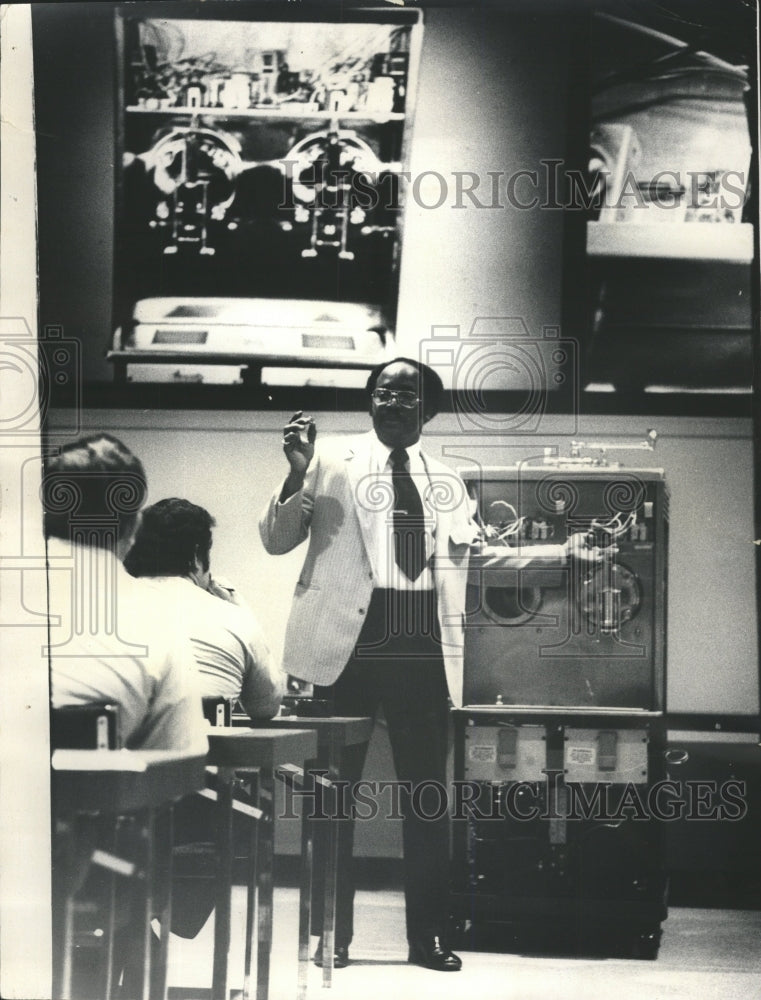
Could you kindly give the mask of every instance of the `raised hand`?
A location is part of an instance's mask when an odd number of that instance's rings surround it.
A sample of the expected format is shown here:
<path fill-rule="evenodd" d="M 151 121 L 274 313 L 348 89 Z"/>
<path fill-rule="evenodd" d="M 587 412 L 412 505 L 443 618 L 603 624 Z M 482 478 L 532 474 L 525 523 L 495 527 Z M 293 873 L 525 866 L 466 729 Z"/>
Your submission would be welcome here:
<path fill-rule="evenodd" d="M 297 411 L 283 429 L 283 450 L 290 466 L 290 471 L 280 500 L 286 498 L 299 490 L 303 484 L 305 474 L 314 455 L 314 443 L 317 432 L 316 425 L 312 417 L 303 415 L 303 411 Z"/>

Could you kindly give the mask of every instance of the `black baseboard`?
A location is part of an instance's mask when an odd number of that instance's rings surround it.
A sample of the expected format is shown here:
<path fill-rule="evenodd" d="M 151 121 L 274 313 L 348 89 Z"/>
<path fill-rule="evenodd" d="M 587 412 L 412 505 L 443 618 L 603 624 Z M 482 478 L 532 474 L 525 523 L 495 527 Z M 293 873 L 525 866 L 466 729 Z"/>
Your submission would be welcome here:
<path fill-rule="evenodd" d="M 677 871 L 671 873 L 669 879 L 669 906 L 681 907 L 710 908 L 748 910 L 761 910 L 761 872 L 733 871 L 729 872 L 715 871 Z"/>
<path fill-rule="evenodd" d="M 359 857 L 354 859 L 353 869 L 356 888 L 362 890 L 403 890 L 403 872 L 401 859 Z M 277 854 L 274 860 L 274 880 L 277 887 L 298 887 L 300 880 L 300 859 L 298 855 Z M 236 859 L 233 875 L 234 884 L 245 884 L 245 867 L 242 859 Z"/>
<path fill-rule="evenodd" d="M 669 887 L 668 902 L 670 906 L 748 910 L 761 910 L 761 870 L 756 872 L 740 871 L 674 871 L 669 874 Z M 355 885 L 362 890 L 385 890 L 401 891 L 403 887 L 403 871 L 401 859 L 359 857 L 354 860 Z M 274 869 L 275 885 L 283 887 L 298 887 L 300 876 L 300 858 L 295 855 L 276 855 Z M 243 867 L 241 863 L 235 872 L 235 884 L 243 884 L 245 879 Z"/>

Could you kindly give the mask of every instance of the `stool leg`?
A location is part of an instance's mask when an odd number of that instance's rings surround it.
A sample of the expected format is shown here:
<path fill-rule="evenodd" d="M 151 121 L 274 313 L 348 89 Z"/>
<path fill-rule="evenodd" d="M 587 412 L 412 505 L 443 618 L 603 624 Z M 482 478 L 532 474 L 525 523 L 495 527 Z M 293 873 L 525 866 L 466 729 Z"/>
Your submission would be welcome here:
<path fill-rule="evenodd" d="M 337 772 L 331 758 L 328 774 L 330 784 L 328 792 L 329 810 L 327 824 L 327 859 L 325 878 L 324 913 L 323 921 L 323 972 L 322 979 L 324 988 L 330 988 L 332 984 L 335 938 L 336 898 L 336 886 L 338 863 L 338 839 L 336 826 L 339 809 L 336 782 Z"/>
<path fill-rule="evenodd" d="M 111 1000 L 113 995 L 114 979 L 116 920 L 117 887 L 115 874 L 111 872 L 109 879 L 109 893 L 106 936 L 105 979 L 105 985 L 104 994 L 105 1000 Z M 121 817 L 116 817 L 112 831 L 110 841 L 112 851 L 116 856 L 119 852 L 119 834 L 122 822 Z"/>
<path fill-rule="evenodd" d="M 309 952 L 311 921 L 311 903 L 313 860 L 313 847 L 312 824 L 308 817 L 308 811 L 304 806 L 301 823 L 301 852 L 299 906 L 299 926 L 297 1000 L 302 1000 L 306 997 L 309 965 Z M 305 792 L 314 792 L 315 783 L 313 774 L 305 768 L 304 773 Z"/>
<path fill-rule="evenodd" d="M 228 1000 L 227 990 L 228 960 L 230 942 L 232 862 L 233 847 L 232 826 L 232 774 L 223 774 L 220 768 L 220 779 L 217 806 L 217 843 L 218 867 L 214 933 L 214 949 L 212 983 L 212 1000 Z"/>
<path fill-rule="evenodd" d="M 171 895 L 173 856 L 173 807 L 170 805 L 162 811 L 161 821 L 160 844 L 155 853 L 156 859 L 156 885 L 160 887 L 160 911 L 158 915 L 160 926 L 160 940 L 156 955 L 156 963 L 152 978 L 152 987 L 151 1000 L 165 1000 L 167 987 L 168 949 L 171 924 Z"/>
<path fill-rule="evenodd" d="M 116 828 L 117 836 L 115 841 L 118 855 L 131 859 L 134 874 L 128 879 L 117 884 L 117 893 L 128 910 L 128 922 L 117 931 L 109 922 L 107 949 L 111 954 L 111 984 L 114 992 L 120 972 L 123 978 L 120 994 L 136 1000 L 149 1000 L 152 964 L 151 945 L 151 919 L 153 915 L 153 882 L 155 875 L 154 855 L 155 845 L 154 816 L 151 810 L 142 810 L 119 818 Z"/>
<path fill-rule="evenodd" d="M 272 771 L 263 769 L 260 773 L 260 799 L 263 812 L 260 847 L 258 892 L 257 933 L 257 979 L 256 996 L 257 1000 L 267 1000 L 268 994 L 273 912 L 273 881 L 274 831 L 273 821 L 274 805 L 274 781 Z"/>
<path fill-rule="evenodd" d="M 154 895 L 153 877 L 155 870 L 155 816 L 152 809 L 141 811 L 139 821 L 143 855 L 141 867 L 145 874 L 140 887 L 141 900 L 137 909 L 139 916 L 139 926 L 137 935 L 141 974 L 140 1000 L 150 1000 L 151 966 L 151 921 L 154 907 L 153 902 Z"/>
<path fill-rule="evenodd" d="M 64 905 L 64 922 L 62 952 L 61 995 L 62 1000 L 72 1000 L 72 974 L 74 939 L 74 909 L 75 905 L 73 896 L 67 896 Z"/>
<path fill-rule="evenodd" d="M 254 958 L 254 936 L 257 896 L 259 824 L 260 819 L 253 819 L 251 826 L 251 832 L 248 847 L 248 852 L 246 882 L 247 889 L 244 976 L 243 996 L 244 1000 L 249 1000 L 251 993 L 252 970 Z M 260 808 L 259 781 L 259 776 L 257 772 L 250 772 L 251 790 L 250 798 L 252 805 L 256 808 Z"/>
<path fill-rule="evenodd" d="M 75 853 L 74 845 L 73 816 L 65 820 L 59 819 L 56 826 L 56 854 L 52 872 L 52 895 L 53 965 L 52 992 L 63 1000 L 70 1000 L 72 987 L 73 941 L 73 898 L 75 890 L 71 885 L 71 873 L 73 869 Z"/>

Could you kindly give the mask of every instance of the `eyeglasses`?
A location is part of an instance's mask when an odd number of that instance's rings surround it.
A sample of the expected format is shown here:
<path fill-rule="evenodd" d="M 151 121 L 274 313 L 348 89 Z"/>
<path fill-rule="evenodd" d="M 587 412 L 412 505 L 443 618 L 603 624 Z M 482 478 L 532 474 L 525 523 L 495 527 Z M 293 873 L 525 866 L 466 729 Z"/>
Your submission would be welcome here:
<path fill-rule="evenodd" d="M 382 388 L 377 388 L 371 394 L 372 398 L 379 404 L 387 404 L 394 400 L 402 407 L 410 409 L 416 407 L 420 401 L 420 397 L 413 392 L 406 390 L 393 390 Z"/>

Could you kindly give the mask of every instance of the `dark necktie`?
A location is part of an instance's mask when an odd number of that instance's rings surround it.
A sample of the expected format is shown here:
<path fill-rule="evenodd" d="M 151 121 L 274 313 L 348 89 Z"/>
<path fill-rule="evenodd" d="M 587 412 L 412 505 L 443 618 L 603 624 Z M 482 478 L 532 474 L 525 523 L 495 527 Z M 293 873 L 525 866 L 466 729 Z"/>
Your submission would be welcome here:
<path fill-rule="evenodd" d="M 408 455 L 404 448 L 395 448 L 390 455 L 392 466 L 392 480 L 394 491 L 394 511 L 393 516 L 395 555 L 396 563 L 410 580 L 416 580 L 422 572 L 426 563 L 425 548 L 424 513 L 419 493 L 407 468 Z"/>

